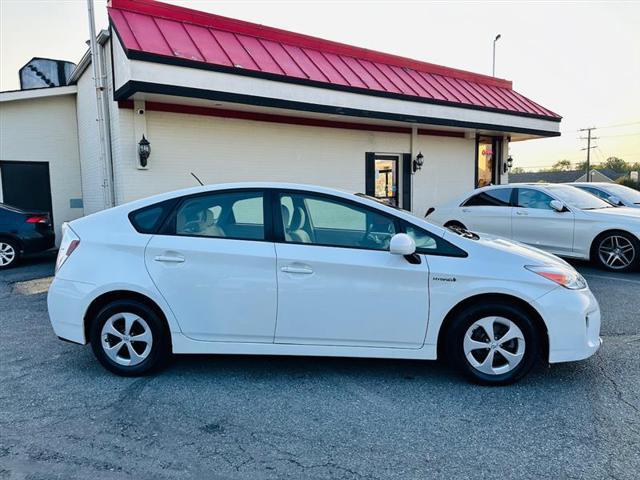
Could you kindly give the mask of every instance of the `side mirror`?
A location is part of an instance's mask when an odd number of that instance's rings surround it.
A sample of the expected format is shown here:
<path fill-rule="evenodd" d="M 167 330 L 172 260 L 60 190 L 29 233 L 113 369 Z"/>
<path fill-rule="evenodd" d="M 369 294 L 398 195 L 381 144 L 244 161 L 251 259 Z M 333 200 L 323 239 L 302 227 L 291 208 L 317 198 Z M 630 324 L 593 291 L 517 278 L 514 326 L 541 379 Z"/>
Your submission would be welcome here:
<path fill-rule="evenodd" d="M 389 250 L 391 254 L 407 256 L 415 253 L 416 249 L 415 241 L 409 235 L 402 233 L 398 233 L 391 238 L 390 243 L 390 250 Z"/>
<path fill-rule="evenodd" d="M 566 210 L 566 206 L 561 201 L 557 200 L 552 200 L 549 204 L 554 211 L 561 213 L 559 212 L 563 212 Z"/>
<path fill-rule="evenodd" d="M 617 197 L 612 195 L 607 198 L 608 202 L 616 206 L 622 206 L 624 205 L 622 201 Z"/>

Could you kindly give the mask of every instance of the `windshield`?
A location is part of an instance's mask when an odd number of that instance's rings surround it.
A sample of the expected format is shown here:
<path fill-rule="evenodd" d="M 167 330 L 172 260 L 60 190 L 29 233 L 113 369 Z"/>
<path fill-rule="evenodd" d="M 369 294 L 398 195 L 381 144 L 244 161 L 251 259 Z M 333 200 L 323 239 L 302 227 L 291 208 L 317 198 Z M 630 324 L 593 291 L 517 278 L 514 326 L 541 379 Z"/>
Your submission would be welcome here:
<path fill-rule="evenodd" d="M 640 204 L 640 191 L 635 190 L 629 187 L 622 185 L 614 184 L 610 184 L 603 188 L 612 195 L 616 196 L 623 200 L 627 202 L 636 204 Z"/>
<path fill-rule="evenodd" d="M 549 185 L 545 188 L 566 204 L 582 210 L 589 210 L 607 208 L 614 208 L 611 204 L 600 199 L 594 195 L 572 186 L 564 185 Z"/>

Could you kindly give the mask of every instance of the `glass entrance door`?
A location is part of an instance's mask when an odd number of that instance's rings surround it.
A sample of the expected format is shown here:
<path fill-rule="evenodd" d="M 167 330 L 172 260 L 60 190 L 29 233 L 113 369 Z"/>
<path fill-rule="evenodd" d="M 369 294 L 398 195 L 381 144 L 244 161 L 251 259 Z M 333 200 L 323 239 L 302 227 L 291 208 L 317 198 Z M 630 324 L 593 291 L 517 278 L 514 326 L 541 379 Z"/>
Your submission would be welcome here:
<path fill-rule="evenodd" d="M 500 138 L 496 137 L 480 136 L 477 139 L 476 164 L 476 188 L 499 183 L 499 161 L 500 155 L 499 150 L 500 142 Z"/>
<path fill-rule="evenodd" d="M 376 156 L 374 169 L 375 179 L 375 198 L 395 207 L 399 207 L 399 183 L 398 179 L 399 165 L 399 159 L 395 156 Z"/>

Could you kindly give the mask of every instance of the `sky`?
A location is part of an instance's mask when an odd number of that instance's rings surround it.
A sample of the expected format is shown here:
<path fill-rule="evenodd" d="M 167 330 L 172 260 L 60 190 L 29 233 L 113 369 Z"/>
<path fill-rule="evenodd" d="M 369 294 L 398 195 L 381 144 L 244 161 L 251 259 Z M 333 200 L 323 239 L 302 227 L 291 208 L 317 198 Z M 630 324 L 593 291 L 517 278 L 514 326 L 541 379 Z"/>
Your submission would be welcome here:
<path fill-rule="evenodd" d="M 512 143 L 510 149 L 515 166 L 533 168 L 549 166 L 559 160 L 582 161 L 587 156 L 578 129 L 597 126 L 592 159 L 598 162 L 610 156 L 618 156 L 630 162 L 640 162 L 640 10 L 640 2 L 550 2 L 394 1 L 242 1 L 166 0 L 172 3 L 218 14 L 479 73 L 491 74 L 493 37 L 500 32 L 502 36 L 497 45 L 496 76 L 512 80 L 515 90 L 563 116 L 560 137 Z M 18 69 L 35 55 L 77 62 L 85 51 L 88 37 L 86 0 L 0 0 L 0 91 L 19 89 Z M 95 0 L 97 29 L 107 26 L 106 0 Z"/>

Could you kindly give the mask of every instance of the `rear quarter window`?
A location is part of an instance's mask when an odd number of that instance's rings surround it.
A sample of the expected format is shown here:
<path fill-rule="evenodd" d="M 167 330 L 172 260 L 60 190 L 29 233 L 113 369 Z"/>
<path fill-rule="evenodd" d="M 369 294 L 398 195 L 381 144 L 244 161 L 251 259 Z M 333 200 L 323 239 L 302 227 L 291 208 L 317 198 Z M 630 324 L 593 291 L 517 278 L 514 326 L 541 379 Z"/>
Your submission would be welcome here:
<path fill-rule="evenodd" d="M 129 219 L 134 228 L 140 233 L 151 234 L 156 232 L 164 220 L 175 204 L 176 199 L 172 199 L 155 204 L 133 211 L 129 215 Z"/>

